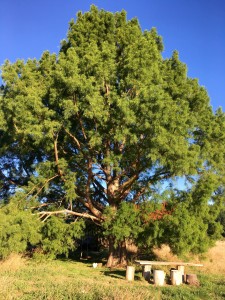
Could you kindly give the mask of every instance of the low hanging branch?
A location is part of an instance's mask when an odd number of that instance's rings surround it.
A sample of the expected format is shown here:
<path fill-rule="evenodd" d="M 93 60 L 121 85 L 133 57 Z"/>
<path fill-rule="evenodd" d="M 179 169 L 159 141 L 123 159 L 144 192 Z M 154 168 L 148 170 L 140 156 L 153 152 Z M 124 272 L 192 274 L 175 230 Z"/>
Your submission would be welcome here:
<path fill-rule="evenodd" d="M 94 221 L 100 222 L 102 221 L 98 218 L 87 213 L 83 213 L 75 212 L 70 210 L 64 209 L 65 210 L 53 211 L 43 211 L 36 214 L 40 215 L 40 219 L 44 219 L 42 221 L 44 222 L 48 217 L 52 215 L 63 214 L 68 214 L 77 216 L 81 217 L 88 218 Z"/>

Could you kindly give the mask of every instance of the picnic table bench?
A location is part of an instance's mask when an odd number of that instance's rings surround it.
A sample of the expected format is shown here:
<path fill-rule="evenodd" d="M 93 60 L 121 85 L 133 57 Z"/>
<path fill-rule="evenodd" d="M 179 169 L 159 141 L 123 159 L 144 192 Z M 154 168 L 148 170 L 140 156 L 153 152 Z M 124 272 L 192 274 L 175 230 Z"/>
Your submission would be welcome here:
<path fill-rule="evenodd" d="M 152 266 L 176 266 L 176 269 L 179 270 L 184 280 L 185 273 L 184 272 L 184 267 L 187 266 L 202 267 L 203 265 L 204 264 L 186 262 L 182 262 L 170 261 L 172 262 L 164 261 L 154 261 L 140 260 L 136 260 L 135 263 L 142 266 L 142 274 L 145 278 L 149 279 L 151 271 Z"/>
<path fill-rule="evenodd" d="M 144 268 L 146 266 L 150 266 L 149 270 L 151 267 L 151 266 L 155 265 L 159 266 L 166 265 L 176 266 L 178 270 L 180 270 L 184 275 L 184 267 L 187 266 L 191 266 L 200 267 L 204 265 L 202 264 L 193 263 L 187 262 L 177 262 L 159 261 L 154 261 L 140 260 L 136 260 L 135 263 L 140 265 Z"/>

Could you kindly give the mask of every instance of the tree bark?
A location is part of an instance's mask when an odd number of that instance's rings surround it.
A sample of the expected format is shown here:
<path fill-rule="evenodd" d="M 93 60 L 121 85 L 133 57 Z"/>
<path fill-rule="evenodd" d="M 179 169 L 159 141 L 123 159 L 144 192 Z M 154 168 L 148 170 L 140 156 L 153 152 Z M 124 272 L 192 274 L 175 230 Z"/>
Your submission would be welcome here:
<path fill-rule="evenodd" d="M 107 267 L 111 267 L 110 268 L 117 266 L 126 266 L 127 264 L 127 252 L 126 245 L 125 241 L 120 242 L 116 247 L 115 244 L 115 239 L 112 237 L 110 237 L 109 240 L 109 254 L 107 262 Z"/>

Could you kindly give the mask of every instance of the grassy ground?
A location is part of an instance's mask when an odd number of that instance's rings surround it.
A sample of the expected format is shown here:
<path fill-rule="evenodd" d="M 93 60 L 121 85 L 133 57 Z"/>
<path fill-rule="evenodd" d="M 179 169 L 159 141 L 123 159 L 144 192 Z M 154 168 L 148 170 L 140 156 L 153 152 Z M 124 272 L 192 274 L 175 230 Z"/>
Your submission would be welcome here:
<path fill-rule="evenodd" d="M 127 300 L 132 299 L 138 300 L 139 299 L 174 299 L 185 299 L 189 300 L 200 299 L 215 299 L 219 300 L 225 299 L 225 277 L 222 275 L 210 275 L 203 272 L 197 274 L 201 284 L 200 287 L 183 285 L 178 287 L 167 285 L 163 287 L 157 287 L 143 280 L 141 276 L 141 272 L 137 270 L 135 274 L 135 282 L 127 282 L 125 279 L 125 269 L 120 269 L 110 270 L 103 267 L 94 269 L 91 263 L 85 262 L 63 261 L 58 260 L 52 261 L 43 261 L 25 260 L 18 256 L 14 256 L 0 265 L 0 299 L 9 300 L 15 299 L 24 300 L 33 299 L 37 300 L 42 299 L 50 300 L 71 299 L 71 300 L 78 299 L 92 300 L 103 299 Z M 194 273 L 199 272 L 195 268 Z"/>
<path fill-rule="evenodd" d="M 161 249 L 156 249 L 153 251 L 157 259 L 157 260 L 172 261 L 188 261 L 205 264 L 204 265 L 200 270 L 201 272 L 209 274 L 223 274 L 225 277 L 225 238 L 224 240 L 218 241 L 216 242 L 215 246 L 211 248 L 208 252 L 204 254 L 199 256 L 187 255 L 186 257 L 180 258 L 172 254 L 169 247 L 165 245 L 160 248 Z"/>

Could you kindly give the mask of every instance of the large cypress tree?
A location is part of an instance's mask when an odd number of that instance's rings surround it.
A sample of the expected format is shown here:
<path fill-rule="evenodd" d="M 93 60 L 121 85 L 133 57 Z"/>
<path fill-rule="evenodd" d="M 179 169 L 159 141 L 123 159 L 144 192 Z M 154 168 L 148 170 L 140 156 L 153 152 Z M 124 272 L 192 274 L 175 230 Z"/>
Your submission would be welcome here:
<path fill-rule="evenodd" d="M 17 61 L 14 65 L 7 61 L 3 67 L 4 95 L 1 101 L 1 133 L 0 172 L 2 188 L 2 197 L 6 200 L 20 188 L 28 204 L 35 200 L 38 213 L 43 217 L 62 212 L 68 215 L 87 217 L 105 228 L 108 234 L 109 246 L 109 257 L 108 266 L 118 262 L 118 248 L 125 248 L 125 238 L 135 237 L 142 225 L 134 220 L 129 223 L 131 208 L 125 207 L 122 203 L 133 203 L 136 213 L 140 203 L 151 201 L 155 186 L 159 183 L 184 176 L 197 182 L 206 172 L 215 174 L 218 179 L 208 195 L 209 199 L 221 184 L 224 172 L 224 115 L 221 111 L 213 113 L 206 90 L 198 84 L 198 81 L 187 77 L 187 68 L 179 59 L 176 50 L 170 59 L 162 59 L 163 41 L 154 29 L 142 31 L 137 19 L 127 20 L 125 11 L 113 14 L 92 6 L 89 12 L 83 14 L 79 11 L 76 21 L 70 22 L 67 38 L 62 42 L 59 55 L 44 52 L 40 60 Z M 110 230 L 108 220 L 116 221 L 118 216 L 119 223 L 130 224 L 123 234 Z M 119 262 L 124 260 L 124 251 L 120 252 Z M 135 229 L 136 235 L 131 231 Z"/>

